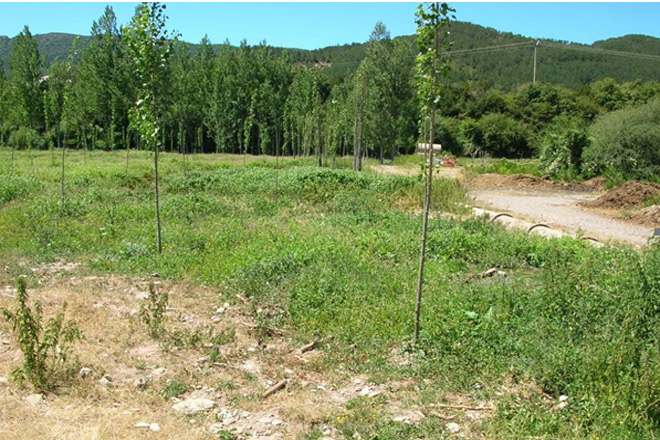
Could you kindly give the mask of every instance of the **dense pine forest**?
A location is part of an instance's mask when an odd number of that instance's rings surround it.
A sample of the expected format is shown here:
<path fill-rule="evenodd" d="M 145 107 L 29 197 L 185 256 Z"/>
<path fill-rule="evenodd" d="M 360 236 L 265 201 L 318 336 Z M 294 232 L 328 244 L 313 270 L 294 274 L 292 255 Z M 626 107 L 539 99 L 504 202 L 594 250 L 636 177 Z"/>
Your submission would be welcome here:
<path fill-rule="evenodd" d="M 385 160 L 413 152 L 420 134 L 420 111 L 414 88 L 414 64 L 416 49 L 413 37 L 391 38 L 385 24 L 377 23 L 365 43 L 331 47 L 310 51 L 269 47 L 265 42 L 255 45 L 214 44 L 205 37 L 198 45 L 175 40 L 172 55 L 164 66 L 158 112 L 162 149 L 184 153 L 223 152 L 255 154 L 316 155 L 320 165 L 330 164 L 334 156 L 358 153 Z M 660 40 L 643 36 L 630 36 L 598 42 L 591 46 L 529 39 L 467 23 L 451 23 L 452 67 L 439 110 L 436 138 L 452 154 L 517 158 L 541 155 L 550 171 L 602 173 L 609 164 L 593 162 L 582 168 L 582 152 L 590 146 L 586 129 L 606 113 L 645 105 L 660 93 Z M 32 35 L 27 27 L 15 38 L 0 37 L 0 59 L 7 60 L 0 72 L 0 143 L 19 148 L 50 148 L 61 147 L 110 150 L 142 148 L 136 128 L 130 122 L 129 111 L 136 101 L 139 87 L 134 65 L 112 7 L 107 7 L 103 16 L 92 24 L 90 37 L 78 37 L 67 34 Z M 535 48 L 538 56 L 536 74 L 533 61 Z M 567 137 L 582 139 L 575 147 Z"/>

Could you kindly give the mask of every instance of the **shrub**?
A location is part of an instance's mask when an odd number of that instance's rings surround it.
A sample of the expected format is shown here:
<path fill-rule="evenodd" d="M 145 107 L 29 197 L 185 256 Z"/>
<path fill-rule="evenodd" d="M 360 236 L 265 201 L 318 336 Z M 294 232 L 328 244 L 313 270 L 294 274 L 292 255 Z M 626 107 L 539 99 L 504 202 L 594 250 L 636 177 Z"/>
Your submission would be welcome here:
<path fill-rule="evenodd" d="M 436 128 L 437 132 L 435 138 L 435 142 L 439 142 L 442 144 L 443 150 L 447 151 L 455 155 L 461 156 L 465 154 L 464 143 L 461 131 L 461 124 L 459 120 L 454 118 L 441 118 L 437 120 Z"/>
<path fill-rule="evenodd" d="M 40 149 L 45 144 L 43 139 L 36 130 L 26 127 L 22 127 L 10 134 L 9 143 L 14 146 L 18 149 Z"/>
<path fill-rule="evenodd" d="M 503 157 L 512 158 L 529 157 L 532 153 L 532 149 L 529 142 L 530 134 L 523 124 L 508 116 L 494 113 L 486 115 L 474 124 L 468 124 L 464 125 L 466 137 L 476 145 L 480 147 L 494 157 Z"/>
<path fill-rule="evenodd" d="M 579 174 L 581 166 L 581 158 L 583 150 L 588 146 L 589 142 L 588 134 L 585 125 L 578 120 L 564 119 L 563 118 L 545 132 L 542 143 L 542 150 L 540 158 L 540 164 L 545 173 L 553 177 L 566 173 L 574 175 Z"/>
<path fill-rule="evenodd" d="M 13 374 L 14 379 L 19 382 L 28 381 L 37 389 L 45 391 L 55 388 L 55 376 L 60 366 L 67 362 L 70 344 L 81 337 L 77 325 L 72 321 L 64 321 L 64 314 L 66 307 L 65 302 L 62 312 L 47 321 L 44 327 L 41 304 L 37 302 L 32 309 L 28 304 L 28 298 L 25 281 L 19 278 L 16 299 L 18 308 L 15 313 L 3 308 L 3 315 L 11 324 L 18 341 L 19 347 L 24 356 L 23 367 L 15 370 Z"/>
<path fill-rule="evenodd" d="M 149 294 L 147 300 L 147 304 L 142 306 L 140 309 L 139 316 L 142 321 L 149 329 L 150 336 L 154 338 L 158 338 L 164 333 L 164 313 L 167 307 L 168 301 L 168 297 L 167 292 L 164 291 L 159 293 L 156 292 L 154 284 L 152 282 L 149 286 Z"/>
<path fill-rule="evenodd" d="M 584 150 L 582 157 L 584 173 L 588 176 L 593 176 L 603 174 L 609 169 L 615 170 L 631 179 L 654 179 L 660 171 L 660 99 L 655 99 L 649 103 L 640 107 L 616 111 L 605 115 L 599 118 L 590 129 L 590 134 L 593 140 L 590 146 Z"/>

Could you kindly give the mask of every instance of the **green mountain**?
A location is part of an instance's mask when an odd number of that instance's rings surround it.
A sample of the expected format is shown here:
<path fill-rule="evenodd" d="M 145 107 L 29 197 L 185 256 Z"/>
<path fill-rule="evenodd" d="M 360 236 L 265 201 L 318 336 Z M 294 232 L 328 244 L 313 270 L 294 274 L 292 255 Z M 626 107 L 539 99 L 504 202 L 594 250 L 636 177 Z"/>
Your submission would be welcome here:
<path fill-rule="evenodd" d="M 610 77 L 621 82 L 639 80 L 660 80 L 660 39 L 643 35 L 628 35 L 596 42 L 592 45 L 587 45 L 549 40 L 540 40 L 537 50 L 537 80 L 573 88 L 579 87 L 599 79 Z M 454 61 L 453 78 L 458 81 L 484 81 L 488 84 L 508 89 L 533 81 L 534 40 L 518 35 L 464 22 L 453 22 L 451 32 L 453 41 Z M 278 52 L 286 49 L 292 62 L 319 67 L 326 72 L 331 81 L 335 81 L 353 71 L 364 57 L 366 44 L 354 43 L 312 50 L 275 48 Z M 46 65 L 56 59 L 65 59 L 75 35 L 63 33 L 52 33 L 35 36 Z M 7 37 L 0 37 L 0 58 L 7 70 L 13 40 Z M 411 57 L 415 54 L 414 36 L 405 36 L 394 39 L 410 45 Z M 611 51 L 627 52 L 651 55 L 659 58 L 628 57 L 610 53 Z M 79 45 L 81 49 L 88 43 L 91 37 L 82 35 Z M 480 48 L 484 50 L 475 52 L 462 52 Z M 514 45 L 498 49 L 492 47 Z"/>
<path fill-rule="evenodd" d="M 34 36 L 37 42 L 39 51 L 44 61 L 46 67 L 56 59 L 64 60 L 68 55 L 72 44 L 76 35 L 64 33 L 50 33 Z M 14 38 L 10 38 L 5 36 L 0 36 L 0 60 L 8 72 L 10 55 L 13 46 Z M 89 36 L 79 36 L 79 50 L 83 49 L 92 38 Z"/>

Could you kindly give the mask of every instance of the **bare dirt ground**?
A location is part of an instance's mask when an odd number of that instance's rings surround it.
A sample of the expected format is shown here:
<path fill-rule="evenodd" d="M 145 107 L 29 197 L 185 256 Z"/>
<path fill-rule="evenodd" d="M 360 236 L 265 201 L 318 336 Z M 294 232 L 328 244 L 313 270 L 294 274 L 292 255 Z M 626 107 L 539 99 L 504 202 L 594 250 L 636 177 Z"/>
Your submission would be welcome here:
<path fill-rule="evenodd" d="M 589 207 L 601 195 L 603 183 L 599 178 L 585 183 L 562 185 L 531 176 L 483 174 L 466 183 L 475 206 L 500 212 L 506 212 L 522 220 L 543 223 L 568 233 L 593 237 L 602 242 L 622 242 L 642 246 L 647 243 L 653 232 L 653 219 L 654 211 L 650 214 L 643 213 L 638 215 L 639 219 L 634 216 L 630 216 L 634 221 L 612 218 L 617 216 L 616 212 L 593 209 Z M 376 165 L 371 169 L 381 174 L 414 175 L 418 173 L 417 169 L 383 165 Z M 460 167 L 440 168 L 438 177 L 455 178 L 465 181 L 465 171 Z"/>
<path fill-rule="evenodd" d="M 411 167 L 402 167 L 394 165 L 374 165 L 370 167 L 371 170 L 380 174 L 390 175 L 417 176 L 420 172 L 419 166 L 418 168 Z M 434 172 L 436 177 L 450 178 L 464 180 L 464 171 L 462 167 L 440 167 Z"/>
<path fill-rule="evenodd" d="M 640 246 L 645 245 L 652 234 L 652 228 L 613 219 L 603 215 L 585 211 L 578 203 L 596 199 L 599 194 L 589 193 L 563 192 L 538 192 L 504 188 L 491 189 L 483 188 L 470 188 L 469 190 L 476 206 L 487 208 L 497 211 L 508 212 L 521 219 L 544 223 L 564 231 L 596 238 L 603 242 L 617 241 L 634 244 Z"/>
<path fill-rule="evenodd" d="M 0 325 L 0 439 L 24 440 L 31 439 L 209 439 L 213 438 L 266 439 L 295 439 L 315 431 L 325 440 L 344 438 L 340 431 L 348 402 L 358 399 L 379 401 L 384 409 L 379 416 L 397 423 L 418 423 L 429 416 L 459 422 L 466 439 L 489 413 L 477 412 L 477 417 L 469 411 L 423 407 L 418 394 L 416 381 L 373 381 L 369 376 L 353 373 L 344 365 L 328 360 L 328 353 L 337 342 L 329 340 L 303 354 L 303 343 L 295 340 L 285 331 L 258 327 L 244 299 L 237 297 L 231 304 L 223 302 L 222 291 L 188 283 L 112 276 L 76 276 L 75 265 L 48 265 L 31 271 L 40 279 L 40 286 L 29 290 L 31 299 L 41 301 L 48 312 L 59 310 L 64 301 L 68 301 L 67 317 L 76 320 L 84 337 L 73 349 L 78 359 L 75 376 L 53 393 L 42 395 L 28 388 L 21 388 L 10 379 L 12 370 L 20 365 L 22 356 L 7 325 Z M 191 341 L 179 347 L 152 339 L 138 317 L 138 310 L 146 300 L 149 282 L 156 282 L 156 290 L 168 292 L 170 300 L 165 324 L 169 332 L 178 332 L 184 341 Z M 494 402 L 479 401 L 469 395 L 438 395 L 437 403 L 491 408 Z M 0 285 L 0 307 L 14 308 L 15 291 L 11 285 Z M 393 354 L 390 364 L 404 369 L 410 360 Z M 279 381 L 286 381 L 283 389 L 265 398 L 263 393 Z M 162 394 L 182 383 L 185 388 L 175 397 Z M 194 344 L 191 337 L 199 335 Z"/>

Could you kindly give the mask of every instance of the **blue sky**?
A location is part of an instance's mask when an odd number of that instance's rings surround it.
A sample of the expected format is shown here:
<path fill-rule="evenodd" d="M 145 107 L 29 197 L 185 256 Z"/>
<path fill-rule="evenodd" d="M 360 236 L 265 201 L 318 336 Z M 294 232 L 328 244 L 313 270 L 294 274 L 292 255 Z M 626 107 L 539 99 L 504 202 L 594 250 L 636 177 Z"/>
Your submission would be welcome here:
<path fill-rule="evenodd" d="M 374 25 L 379 20 L 384 22 L 393 36 L 413 34 L 415 30 L 413 18 L 417 3 L 182 3 L 167 3 L 169 17 L 168 28 L 178 30 L 185 41 L 198 42 L 206 32 L 213 43 L 220 43 L 227 39 L 235 45 L 245 38 L 251 45 L 265 39 L 270 45 L 311 49 L 331 45 L 365 41 Z M 634 33 L 660 37 L 660 27 L 657 23 L 660 16 L 660 3 L 453 3 L 458 21 L 466 21 L 525 36 L 566 40 L 589 44 L 594 41 Z M 92 22 L 102 14 L 105 4 L 113 5 L 120 24 L 127 24 L 133 14 L 135 3 L 0 3 L 0 35 L 15 36 L 26 23 L 33 33 L 63 32 L 88 35 Z"/>

